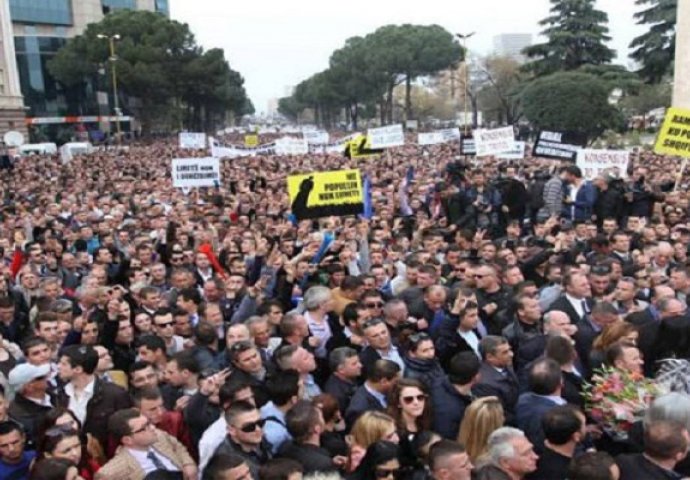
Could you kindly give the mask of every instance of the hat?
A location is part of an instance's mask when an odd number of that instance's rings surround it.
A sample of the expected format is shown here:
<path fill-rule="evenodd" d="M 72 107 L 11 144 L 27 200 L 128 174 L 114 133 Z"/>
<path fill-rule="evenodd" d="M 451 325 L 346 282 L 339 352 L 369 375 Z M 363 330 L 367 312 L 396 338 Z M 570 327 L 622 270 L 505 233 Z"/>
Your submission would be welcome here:
<path fill-rule="evenodd" d="M 24 363 L 16 366 L 10 371 L 8 380 L 11 387 L 17 391 L 24 387 L 27 384 L 41 377 L 47 376 L 50 372 L 50 365 L 48 364 L 37 366 L 28 363 Z"/>

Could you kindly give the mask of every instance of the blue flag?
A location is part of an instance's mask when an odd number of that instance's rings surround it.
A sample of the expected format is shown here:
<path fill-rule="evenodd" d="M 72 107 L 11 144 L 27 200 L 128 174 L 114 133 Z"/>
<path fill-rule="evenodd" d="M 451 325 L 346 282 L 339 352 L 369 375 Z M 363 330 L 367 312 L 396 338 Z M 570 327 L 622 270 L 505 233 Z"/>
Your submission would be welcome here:
<path fill-rule="evenodd" d="M 414 179 L 414 167 L 410 165 L 406 173 L 406 183 L 409 185 Z"/>
<path fill-rule="evenodd" d="M 372 218 L 373 214 L 373 210 L 371 190 L 371 186 L 370 181 L 368 176 L 365 176 L 363 182 L 363 195 L 364 199 L 363 204 L 363 212 L 362 217 L 368 220 Z"/>
<path fill-rule="evenodd" d="M 313 264 L 318 264 L 326 254 L 330 246 L 335 239 L 334 234 L 328 230 L 323 233 L 323 240 L 321 245 L 317 253 L 310 262 Z"/>

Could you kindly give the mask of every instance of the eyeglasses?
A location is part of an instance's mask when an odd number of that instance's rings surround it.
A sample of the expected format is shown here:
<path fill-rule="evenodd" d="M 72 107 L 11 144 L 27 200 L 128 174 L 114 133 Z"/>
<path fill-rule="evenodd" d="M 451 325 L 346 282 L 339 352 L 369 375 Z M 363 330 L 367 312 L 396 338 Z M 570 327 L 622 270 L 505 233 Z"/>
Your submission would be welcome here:
<path fill-rule="evenodd" d="M 365 303 L 365 306 L 368 308 L 382 308 L 384 304 L 382 303 L 384 302 L 373 302 L 369 303 Z"/>
<path fill-rule="evenodd" d="M 405 396 L 401 397 L 401 399 L 404 404 L 409 405 L 416 401 L 420 403 L 425 402 L 428 396 L 424 394 L 420 394 L 418 395 Z"/>
<path fill-rule="evenodd" d="M 149 429 L 154 428 L 154 426 L 151 422 L 147 421 L 142 427 L 136 430 L 132 430 L 130 434 L 130 435 L 134 435 L 140 433 L 141 433 Z"/>
<path fill-rule="evenodd" d="M 392 469 L 376 468 L 375 473 L 376 478 L 387 478 L 390 476 L 397 477 L 399 472 L 399 469 Z"/>
<path fill-rule="evenodd" d="M 266 419 L 260 419 L 259 421 L 253 422 L 248 423 L 239 427 L 239 430 L 245 433 L 251 433 L 257 430 L 257 428 L 263 428 L 264 424 L 266 423 Z"/>

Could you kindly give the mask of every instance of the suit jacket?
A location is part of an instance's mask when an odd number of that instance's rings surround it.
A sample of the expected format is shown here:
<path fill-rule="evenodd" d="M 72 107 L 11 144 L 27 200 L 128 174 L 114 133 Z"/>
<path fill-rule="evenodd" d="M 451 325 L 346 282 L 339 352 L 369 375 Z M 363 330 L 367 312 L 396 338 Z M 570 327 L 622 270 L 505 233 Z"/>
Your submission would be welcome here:
<path fill-rule="evenodd" d="M 620 480 L 636 480 L 640 479 L 651 480 L 678 480 L 683 476 L 673 471 L 669 471 L 662 468 L 646 459 L 643 454 L 626 454 L 620 455 L 616 458 L 616 462 L 620 470 Z"/>
<path fill-rule="evenodd" d="M 344 419 L 345 418 L 348 429 L 351 428 L 359 416 L 367 410 L 385 411 L 385 407 L 362 385 L 355 392 L 345 413 Z"/>
<path fill-rule="evenodd" d="M 516 420 L 518 428 L 522 430 L 538 452 L 543 451 L 544 435 L 542 424 L 542 418 L 548 411 L 559 405 L 550 399 L 543 396 L 537 395 L 532 392 L 527 392 L 520 395 L 516 408 Z"/>
<path fill-rule="evenodd" d="M 596 331 L 588 319 L 583 319 L 576 324 L 578 329 L 574 337 L 575 345 L 576 350 L 584 368 L 584 373 L 587 378 L 591 377 L 592 366 L 590 362 L 593 342 L 600 333 Z"/>
<path fill-rule="evenodd" d="M 371 370 L 377 360 L 381 359 L 380 354 L 374 348 L 370 346 L 366 346 L 359 354 L 360 360 L 363 367 L 363 371 L 365 374 Z"/>
<path fill-rule="evenodd" d="M 565 295 L 562 295 L 557 299 L 549 306 L 548 311 L 560 311 L 567 314 L 572 324 L 576 325 L 581 319 L 577 312 L 572 305 Z M 594 301 L 590 298 L 586 299 L 587 304 L 590 309 L 594 306 Z"/>
<path fill-rule="evenodd" d="M 126 448 L 120 447 L 113 458 L 102 467 L 95 475 L 94 480 L 113 480 L 117 479 L 136 480 L 144 480 L 146 474 L 137 461 L 129 452 Z M 183 467 L 189 465 L 195 465 L 195 463 L 183 445 L 177 440 L 168 434 L 160 430 L 156 431 L 158 439 L 152 448 L 172 462 L 181 471 Z"/>
<path fill-rule="evenodd" d="M 517 378 L 511 369 L 505 369 L 505 375 L 499 372 L 492 366 L 483 361 L 479 372 L 480 378 L 479 382 L 473 387 L 472 393 L 477 397 L 497 396 L 503 407 L 506 418 L 506 424 L 510 425 L 514 425 L 515 408 L 518 397 L 519 388 Z"/>

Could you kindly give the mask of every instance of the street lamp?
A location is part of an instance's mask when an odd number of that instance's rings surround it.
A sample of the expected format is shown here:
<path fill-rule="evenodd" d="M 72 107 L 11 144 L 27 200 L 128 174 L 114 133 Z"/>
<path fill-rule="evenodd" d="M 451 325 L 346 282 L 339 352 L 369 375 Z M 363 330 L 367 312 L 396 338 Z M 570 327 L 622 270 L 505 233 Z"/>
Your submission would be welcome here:
<path fill-rule="evenodd" d="M 467 108 L 468 87 L 469 77 L 468 59 L 467 40 L 468 39 L 475 35 L 476 32 L 472 32 L 468 34 L 462 34 L 458 33 L 454 34 L 462 41 L 464 52 L 465 74 L 465 78 L 464 82 L 465 84 L 464 93 L 464 118 L 463 118 L 465 134 L 466 136 L 468 133 Z"/>
<path fill-rule="evenodd" d="M 108 39 L 109 43 L 110 56 L 112 80 L 113 90 L 114 108 L 116 119 L 116 126 L 118 139 L 118 143 L 121 138 L 121 130 L 120 119 L 121 111 L 119 107 L 116 62 L 117 59 L 115 51 L 115 41 L 120 40 L 121 36 L 117 34 L 112 35 L 98 34 L 96 38 L 103 39 Z"/>

